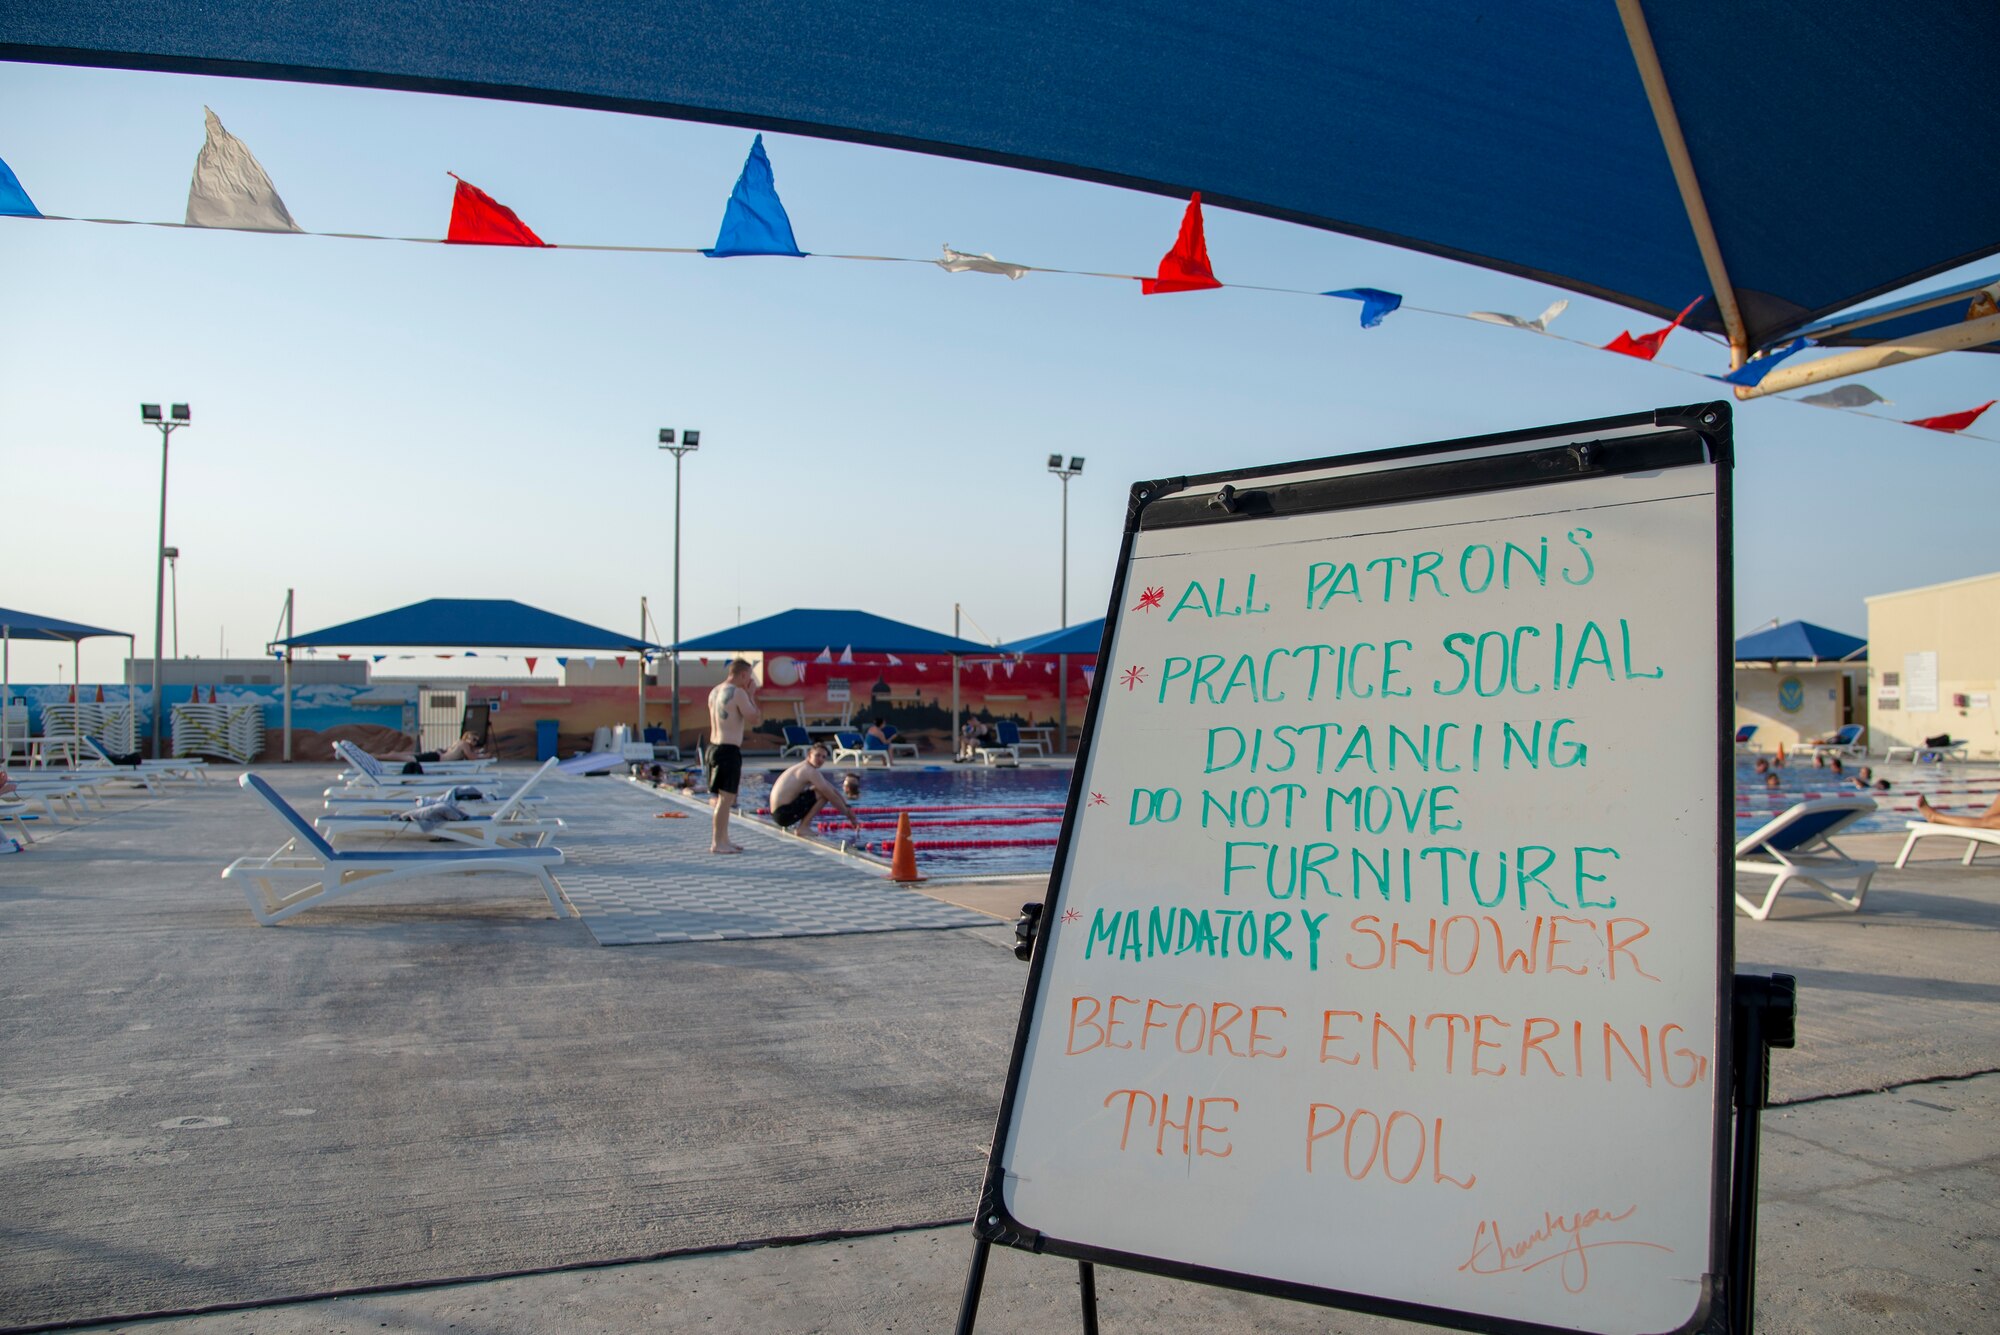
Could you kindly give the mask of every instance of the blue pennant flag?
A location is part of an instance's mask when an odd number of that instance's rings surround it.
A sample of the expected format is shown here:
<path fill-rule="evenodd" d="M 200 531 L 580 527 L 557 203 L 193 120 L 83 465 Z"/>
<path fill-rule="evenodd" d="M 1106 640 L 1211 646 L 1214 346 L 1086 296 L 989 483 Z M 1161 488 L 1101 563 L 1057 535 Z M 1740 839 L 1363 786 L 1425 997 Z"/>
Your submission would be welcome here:
<path fill-rule="evenodd" d="M 715 247 L 703 253 L 714 258 L 760 255 L 805 256 L 797 247 L 789 218 L 775 188 L 774 174 L 759 134 L 757 135 L 728 202 Z"/>
<path fill-rule="evenodd" d="M 559 666 L 566 667 L 569 661 L 569 658 L 565 656 L 558 656 L 556 660 Z"/>
<path fill-rule="evenodd" d="M 1727 374 L 1710 378 L 1736 386 L 1753 387 L 1759 384 L 1778 363 L 1812 345 L 1811 339 L 1800 337 L 1785 347 L 1759 358 L 1748 361 L 1742 366 Z"/>
<path fill-rule="evenodd" d="M 0 160 L 0 216 L 39 217 L 43 216 L 33 203 L 13 172 L 4 160 Z"/>
<path fill-rule="evenodd" d="M 1321 295 L 1351 299 L 1361 302 L 1360 324 L 1361 328 L 1371 328 L 1380 325 L 1384 317 L 1398 309 L 1403 301 L 1401 294 L 1370 288 L 1362 287 L 1325 292 Z"/>

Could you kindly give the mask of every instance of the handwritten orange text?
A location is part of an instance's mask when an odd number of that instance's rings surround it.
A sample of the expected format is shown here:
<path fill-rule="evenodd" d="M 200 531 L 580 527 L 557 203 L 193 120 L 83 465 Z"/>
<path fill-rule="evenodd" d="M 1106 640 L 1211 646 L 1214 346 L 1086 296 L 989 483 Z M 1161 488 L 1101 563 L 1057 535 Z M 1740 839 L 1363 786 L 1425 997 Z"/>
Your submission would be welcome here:
<path fill-rule="evenodd" d="M 1468 1259 L 1457 1267 L 1460 1272 L 1481 1275 L 1530 1272 L 1555 1262 L 1563 1288 L 1574 1295 L 1586 1291 L 1590 1278 L 1590 1253 L 1607 1248 L 1636 1247 L 1671 1253 L 1672 1248 L 1641 1240 L 1586 1237 L 1591 1231 L 1631 1219 L 1637 1212 L 1636 1205 L 1617 1211 L 1597 1207 L 1565 1214 L 1545 1209 L 1541 1222 L 1526 1233 L 1507 1234 L 1496 1220 L 1483 1220 L 1477 1225 Z"/>

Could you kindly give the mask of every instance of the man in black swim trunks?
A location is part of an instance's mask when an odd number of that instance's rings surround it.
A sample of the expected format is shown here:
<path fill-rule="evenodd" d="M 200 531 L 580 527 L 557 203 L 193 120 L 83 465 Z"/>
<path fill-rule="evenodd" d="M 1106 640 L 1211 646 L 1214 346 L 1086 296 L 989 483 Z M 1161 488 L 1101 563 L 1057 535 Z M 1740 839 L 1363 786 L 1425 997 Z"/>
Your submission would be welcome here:
<path fill-rule="evenodd" d="M 741 853 L 743 848 L 728 839 L 729 820 L 740 786 L 742 762 L 741 747 L 746 728 L 761 723 L 761 713 L 751 692 L 754 682 L 754 670 L 745 659 L 732 659 L 722 682 L 711 691 L 708 700 L 711 718 L 710 744 L 705 757 L 706 779 L 714 807 L 711 853 L 723 854 Z"/>
<path fill-rule="evenodd" d="M 830 756 L 826 746 L 815 744 L 808 749 L 804 760 L 783 772 L 773 784 L 770 799 L 772 817 L 777 825 L 807 838 L 813 838 L 813 821 L 822 803 L 831 799 L 858 832 L 861 828 L 857 814 L 845 796 L 820 771 Z"/>

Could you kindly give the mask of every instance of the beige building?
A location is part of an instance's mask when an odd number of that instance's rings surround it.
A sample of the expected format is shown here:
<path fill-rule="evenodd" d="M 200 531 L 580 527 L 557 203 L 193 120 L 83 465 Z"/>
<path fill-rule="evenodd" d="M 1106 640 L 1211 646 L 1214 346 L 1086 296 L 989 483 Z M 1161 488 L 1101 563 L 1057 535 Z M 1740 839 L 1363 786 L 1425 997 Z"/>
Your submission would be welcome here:
<path fill-rule="evenodd" d="M 1888 746 L 1915 745 L 1941 733 L 1969 743 L 1970 756 L 1988 759 L 2000 757 L 2000 717 L 1994 705 L 2000 693 L 2000 572 L 1867 598 L 1870 675 L 1871 749 L 1878 753 Z"/>
<path fill-rule="evenodd" d="M 1756 751 L 1775 751 L 1780 745 L 1792 750 L 1801 740 L 1828 736 L 1847 723 L 1868 723 L 1865 666 L 1851 663 L 1805 662 L 1737 662 L 1734 668 L 1736 726 L 1756 725 L 1757 731 L 1749 745 Z"/>

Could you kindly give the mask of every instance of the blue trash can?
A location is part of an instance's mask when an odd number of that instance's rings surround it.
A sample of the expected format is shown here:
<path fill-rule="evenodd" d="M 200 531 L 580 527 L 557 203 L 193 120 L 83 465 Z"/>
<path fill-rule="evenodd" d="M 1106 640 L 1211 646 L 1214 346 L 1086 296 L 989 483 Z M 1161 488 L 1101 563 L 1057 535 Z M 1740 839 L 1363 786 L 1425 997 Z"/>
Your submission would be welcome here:
<path fill-rule="evenodd" d="M 536 721 L 536 757 L 538 761 L 545 761 L 556 756 L 558 752 L 558 720 L 550 719 L 541 719 Z"/>

